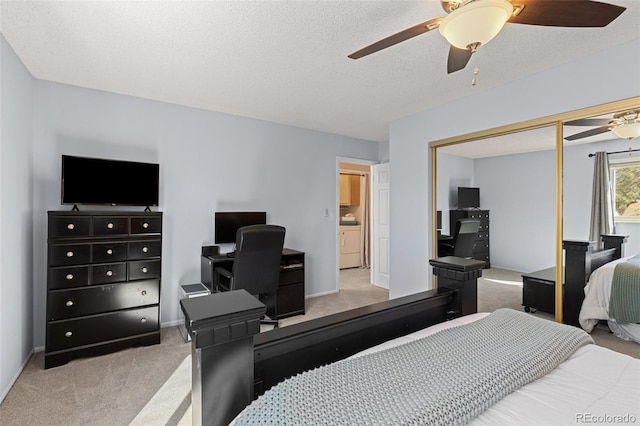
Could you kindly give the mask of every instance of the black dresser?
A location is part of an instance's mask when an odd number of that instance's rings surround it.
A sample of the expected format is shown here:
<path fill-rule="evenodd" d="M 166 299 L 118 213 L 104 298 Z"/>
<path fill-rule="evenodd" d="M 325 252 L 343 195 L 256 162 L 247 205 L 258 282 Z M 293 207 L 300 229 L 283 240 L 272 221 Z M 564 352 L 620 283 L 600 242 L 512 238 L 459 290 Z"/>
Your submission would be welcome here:
<path fill-rule="evenodd" d="M 485 262 L 485 269 L 490 268 L 490 210 L 460 209 L 458 210 L 449 210 L 450 220 L 450 228 L 451 230 L 455 229 L 455 224 L 458 219 L 469 218 L 480 219 L 480 227 L 474 246 L 472 259 L 481 260 Z"/>
<path fill-rule="evenodd" d="M 61 365 L 74 358 L 99 355 L 135 345 L 148 345 L 160 343 L 159 301 L 160 296 L 162 236 L 162 212 L 121 212 L 49 211 L 48 217 L 47 324 L 46 328 L 45 369 Z"/>

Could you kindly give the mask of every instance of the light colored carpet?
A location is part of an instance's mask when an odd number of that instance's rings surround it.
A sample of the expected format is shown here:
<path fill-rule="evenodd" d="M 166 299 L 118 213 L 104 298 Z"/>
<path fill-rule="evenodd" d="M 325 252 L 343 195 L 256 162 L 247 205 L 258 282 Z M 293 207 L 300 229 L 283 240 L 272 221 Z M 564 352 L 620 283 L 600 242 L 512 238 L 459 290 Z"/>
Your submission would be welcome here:
<path fill-rule="evenodd" d="M 190 359 L 190 344 L 184 343 L 176 327 L 162 329 L 162 344 L 129 349 L 104 356 L 74 360 L 64 366 L 43 370 L 43 353 L 34 355 L 0 406 L 0 425 L 5 426 L 42 425 L 191 425 L 190 394 L 191 364 Z M 352 269 L 343 271 L 339 293 L 306 299 L 306 315 L 281 320 L 281 326 L 310 319 L 388 299 L 388 291 L 368 284 L 369 270 Z M 520 273 L 492 268 L 484 271 L 478 283 L 478 311 L 490 312 L 501 306 L 521 310 L 522 285 Z M 618 339 L 605 329 L 597 328 L 592 335 L 598 344 L 640 359 L 640 345 Z M 553 320 L 552 315 L 539 312 L 534 315 Z"/>

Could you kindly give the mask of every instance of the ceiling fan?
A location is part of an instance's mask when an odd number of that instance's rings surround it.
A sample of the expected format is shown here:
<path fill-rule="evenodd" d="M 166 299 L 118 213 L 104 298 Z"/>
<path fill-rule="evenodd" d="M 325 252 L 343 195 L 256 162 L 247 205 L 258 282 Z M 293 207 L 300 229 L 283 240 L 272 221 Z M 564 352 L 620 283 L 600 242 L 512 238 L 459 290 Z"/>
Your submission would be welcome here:
<path fill-rule="evenodd" d="M 566 122 L 565 124 L 571 126 L 601 126 L 563 138 L 569 141 L 597 135 L 611 130 L 618 137 L 630 140 L 640 136 L 640 109 L 635 109 L 614 114 L 612 119 L 603 118 L 583 119 Z"/>
<path fill-rule="evenodd" d="M 440 0 L 442 7 L 448 15 L 428 20 L 387 37 L 348 55 L 352 59 L 358 59 L 437 28 L 450 44 L 447 68 L 448 74 L 465 68 L 471 57 L 478 47 L 487 43 L 498 34 L 506 22 L 543 26 L 566 27 L 604 27 L 618 17 L 626 8 L 610 4 L 588 0 L 512 0 Z"/>

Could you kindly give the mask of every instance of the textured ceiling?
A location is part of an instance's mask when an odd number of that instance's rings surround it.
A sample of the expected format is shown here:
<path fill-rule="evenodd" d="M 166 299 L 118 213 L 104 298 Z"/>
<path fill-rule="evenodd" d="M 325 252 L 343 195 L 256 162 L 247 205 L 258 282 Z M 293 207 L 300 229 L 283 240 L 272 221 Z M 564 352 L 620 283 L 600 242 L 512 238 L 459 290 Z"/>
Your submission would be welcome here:
<path fill-rule="evenodd" d="M 524 77 L 595 52 L 639 38 L 640 1 L 609 0 L 628 9 L 609 26 L 599 29 L 569 29 L 508 24 L 492 42 L 481 47 L 464 70 L 448 75 L 446 71 L 448 44 L 435 30 L 358 60 L 347 59 L 347 55 L 377 40 L 431 18 L 445 15 L 438 1 L 157 1 L 9 1 L 1 0 L 1 31 L 35 78 L 190 106 L 371 140 L 384 141 L 388 140 L 388 124 L 392 120 Z M 471 85 L 474 66 L 480 67 L 476 86 Z"/>

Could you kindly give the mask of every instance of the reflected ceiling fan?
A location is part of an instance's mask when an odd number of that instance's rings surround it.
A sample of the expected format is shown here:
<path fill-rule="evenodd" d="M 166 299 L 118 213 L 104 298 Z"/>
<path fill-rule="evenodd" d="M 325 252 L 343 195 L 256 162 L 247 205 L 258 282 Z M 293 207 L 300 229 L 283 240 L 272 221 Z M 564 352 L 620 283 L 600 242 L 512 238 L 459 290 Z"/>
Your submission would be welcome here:
<path fill-rule="evenodd" d="M 581 119 L 568 122 L 564 124 L 571 126 L 601 126 L 563 138 L 566 140 L 571 141 L 601 134 L 611 130 L 617 136 L 621 138 L 630 140 L 640 136 L 640 109 L 615 113 L 611 119 L 603 118 Z"/>
<path fill-rule="evenodd" d="M 448 74 L 465 68 L 472 55 L 481 45 L 485 45 L 499 33 L 506 22 L 531 25 L 561 27 L 604 27 L 618 17 L 626 8 L 606 3 L 587 0 L 440 0 L 442 7 L 448 15 L 431 19 L 387 37 L 348 55 L 352 59 L 358 59 L 437 28 L 450 44 L 447 68 Z"/>

